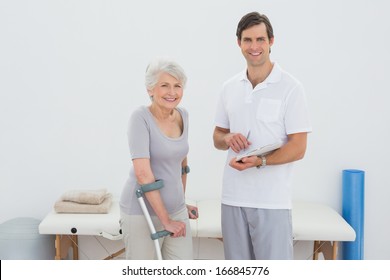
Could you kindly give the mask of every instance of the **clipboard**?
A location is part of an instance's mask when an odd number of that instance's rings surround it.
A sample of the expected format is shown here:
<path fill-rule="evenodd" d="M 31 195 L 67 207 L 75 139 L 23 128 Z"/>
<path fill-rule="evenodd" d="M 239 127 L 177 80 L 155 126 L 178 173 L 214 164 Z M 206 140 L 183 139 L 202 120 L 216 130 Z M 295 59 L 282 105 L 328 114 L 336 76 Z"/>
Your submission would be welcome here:
<path fill-rule="evenodd" d="M 271 144 L 258 148 L 257 148 L 246 153 L 238 156 L 236 157 L 236 161 L 240 161 L 242 158 L 252 156 L 261 156 L 266 154 L 281 147 L 283 144 L 283 142 L 278 142 Z"/>

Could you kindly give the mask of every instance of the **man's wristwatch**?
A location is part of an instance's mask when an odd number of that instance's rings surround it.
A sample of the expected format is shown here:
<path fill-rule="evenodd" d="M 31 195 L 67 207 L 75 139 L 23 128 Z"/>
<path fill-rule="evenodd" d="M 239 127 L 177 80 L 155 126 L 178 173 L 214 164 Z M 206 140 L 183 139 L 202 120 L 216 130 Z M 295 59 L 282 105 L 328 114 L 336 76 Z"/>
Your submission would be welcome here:
<path fill-rule="evenodd" d="M 261 158 L 262 161 L 260 165 L 259 165 L 255 167 L 259 168 L 263 167 L 267 165 L 267 161 L 265 156 L 263 155 L 257 157 Z"/>

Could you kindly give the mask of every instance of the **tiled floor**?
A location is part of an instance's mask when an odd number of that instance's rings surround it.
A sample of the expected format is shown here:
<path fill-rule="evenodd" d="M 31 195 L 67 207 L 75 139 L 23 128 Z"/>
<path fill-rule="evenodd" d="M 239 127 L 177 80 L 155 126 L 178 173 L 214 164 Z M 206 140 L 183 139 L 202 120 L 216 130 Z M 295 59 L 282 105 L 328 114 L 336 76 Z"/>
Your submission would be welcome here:
<path fill-rule="evenodd" d="M 220 260 L 224 259 L 223 248 L 223 243 L 220 241 L 216 239 L 200 238 L 194 238 L 193 241 L 193 245 L 194 259 L 203 260 Z M 121 260 L 125 259 L 124 254 L 121 255 L 115 258 Z"/>
<path fill-rule="evenodd" d="M 224 260 L 223 242 L 217 239 L 207 238 L 193 238 L 194 255 L 194 259 L 207 260 L 207 259 L 212 260 Z"/>

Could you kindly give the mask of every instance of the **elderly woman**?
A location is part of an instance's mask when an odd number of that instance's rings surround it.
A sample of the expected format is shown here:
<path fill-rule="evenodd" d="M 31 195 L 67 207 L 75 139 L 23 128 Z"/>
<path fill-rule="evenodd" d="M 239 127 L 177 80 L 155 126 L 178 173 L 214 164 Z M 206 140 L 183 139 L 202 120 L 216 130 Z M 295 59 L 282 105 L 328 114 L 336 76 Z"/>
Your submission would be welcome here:
<path fill-rule="evenodd" d="M 172 235 L 160 239 L 160 246 L 163 259 L 192 259 L 192 237 L 188 218 L 197 219 L 197 207 L 186 205 L 184 195 L 186 184 L 186 177 L 189 169 L 187 165 L 188 141 L 188 114 L 185 109 L 178 107 L 183 95 L 183 91 L 186 81 L 186 76 L 182 68 L 176 63 L 172 61 L 159 59 L 151 63 L 146 70 L 145 83 L 151 102 L 150 106 L 142 106 L 133 112 L 129 122 L 128 139 L 132 163 L 129 177 L 122 192 L 120 201 L 121 213 L 121 224 L 125 245 L 127 259 L 156 259 L 156 254 L 148 226 L 134 191 L 144 185 L 151 184 L 160 179 L 165 187 L 145 193 L 147 207 L 157 232 L 164 229 L 172 233 Z"/>

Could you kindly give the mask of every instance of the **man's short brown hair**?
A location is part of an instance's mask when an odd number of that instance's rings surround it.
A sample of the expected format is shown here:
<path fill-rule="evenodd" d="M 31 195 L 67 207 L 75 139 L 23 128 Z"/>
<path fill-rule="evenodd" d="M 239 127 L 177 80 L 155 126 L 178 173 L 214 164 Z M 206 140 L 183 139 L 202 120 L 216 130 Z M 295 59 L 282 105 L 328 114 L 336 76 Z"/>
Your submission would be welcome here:
<path fill-rule="evenodd" d="M 274 37 L 272 25 L 271 25 L 270 21 L 266 15 L 258 13 L 259 12 L 252 12 L 243 16 L 238 24 L 237 28 L 236 35 L 239 40 L 241 40 L 242 32 L 247 29 L 255 25 L 257 25 L 263 23 L 265 24 L 267 31 L 268 38 L 269 40 Z"/>

